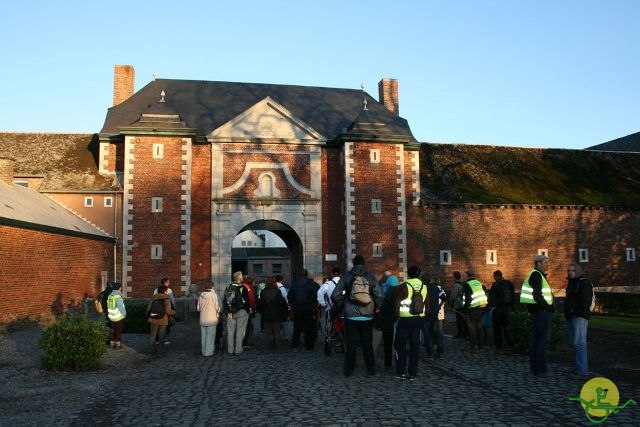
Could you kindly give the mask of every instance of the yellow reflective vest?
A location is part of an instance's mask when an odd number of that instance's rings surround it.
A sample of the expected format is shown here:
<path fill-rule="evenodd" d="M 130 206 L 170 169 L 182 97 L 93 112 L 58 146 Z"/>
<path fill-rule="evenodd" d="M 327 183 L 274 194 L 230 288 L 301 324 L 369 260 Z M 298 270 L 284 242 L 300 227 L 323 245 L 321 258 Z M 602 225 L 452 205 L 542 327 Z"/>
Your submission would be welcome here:
<path fill-rule="evenodd" d="M 484 290 L 481 282 L 476 279 L 472 279 L 467 282 L 470 287 L 472 291 L 471 302 L 469 307 L 472 308 L 478 307 L 482 307 L 486 306 L 488 301 L 487 296 Z M 466 298 L 463 288 L 463 302 Z"/>
<path fill-rule="evenodd" d="M 406 281 L 406 285 L 408 290 L 408 294 L 406 298 L 400 301 L 399 313 L 399 317 L 403 318 L 414 317 L 425 317 L 428 308 L 427 306 L 428 302 L 426 301 L 427 297 L 427 286 L 423 284 L 421 280 L 417 278 L 411 278 Z M 425 309 L 422 314 L 416 315 L 410 313 L 410 308 L 413 292 L 421 291 L 420 290 L 422 286 L 421 294 L 425 303 Z"/>
<path fill-rule="evenodd" d="M 529 280 L 531 276 L 534 272 L 539 272 L 542 279 L 541 289 L 542 295 L 547 303 L 547 304 L 552 305 L 553 303 L 553 297 L 551 289 L 549 284 L 546 278 L 542 273 L 535 269 L 534 269 L 529 272 L 527 277 L 523 283 L 521 292 L 520 297 L 520 302 L 526 304 L 537 304 L 533 297 L 533 288 L 529 284 Z"/>
<path fill-rule="evenodd" d="M 125 318 L 125 315 L 121 312 L 117 306 L 117 300 L 122 298 L 122 296 L 118 294 L 110 294 L 107 300 L 108 318 L 113 322 L 117 322 Z"/>

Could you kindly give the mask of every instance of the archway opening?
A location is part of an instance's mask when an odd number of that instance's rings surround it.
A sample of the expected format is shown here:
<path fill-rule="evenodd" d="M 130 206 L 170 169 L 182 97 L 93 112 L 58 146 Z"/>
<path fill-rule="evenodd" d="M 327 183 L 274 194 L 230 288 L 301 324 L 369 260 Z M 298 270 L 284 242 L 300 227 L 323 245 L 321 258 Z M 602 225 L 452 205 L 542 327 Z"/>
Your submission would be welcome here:
<path fill-rule="evenodd" d="M 232 257 L 231 262 L 232 272 L 239 271 L 259 279 L 269 276 L 281 275 L 286 284 L 290 284 L 303 267 L 304 260 L 302 242 L 295 230 L 283 222 L 272 220 L 259 220 L 251 223 L 242 228 L 237 236 L 243 233 L 247 236 L 246 243 L 253 237 L 253 243 L 243 245 L 236 241 L 232 248 Z M 271 232 L 280 239 L 268 239 L 263 231 Z M 268 244 L 269 240 L 276 240 L 276 244 Z M 285 247 L 279 244 L 278 240 L 284 243 Z M 253 233 L 244 233 L 251 230 Z"/>

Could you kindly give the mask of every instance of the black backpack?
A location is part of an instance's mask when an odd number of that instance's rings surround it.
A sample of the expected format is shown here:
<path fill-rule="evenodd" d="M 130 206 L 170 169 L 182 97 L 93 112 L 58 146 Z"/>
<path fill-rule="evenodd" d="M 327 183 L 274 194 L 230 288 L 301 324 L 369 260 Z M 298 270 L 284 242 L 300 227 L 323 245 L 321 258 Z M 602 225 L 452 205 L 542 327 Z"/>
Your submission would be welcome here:
<path fill-rule="evenodd" d="M 425 302 L 421 294 L 422 290 L 425 285 L 422 283 L 418 291 L 410 284 L 406 283 L 412 290 L 412 295 L 410 304 L 409 309 L 410 314 L 415 315 L 419 315 L 425 313 Z"/>
<path fill-rule="evenodd" d="M 242 295 L 242 285 L 236 286 L 231 284 L 227 286 L 225 291 L 224 302 L 226 311 L 233 314 L 244 308 L 244 301 Z"/>
<path fill-rule="evenodd" d="M 164 317 L 166 313 L 164 299 L 154 299 L 151 304 L 149 312 L 149 317 L 155 319 L 160 319 Z"/>

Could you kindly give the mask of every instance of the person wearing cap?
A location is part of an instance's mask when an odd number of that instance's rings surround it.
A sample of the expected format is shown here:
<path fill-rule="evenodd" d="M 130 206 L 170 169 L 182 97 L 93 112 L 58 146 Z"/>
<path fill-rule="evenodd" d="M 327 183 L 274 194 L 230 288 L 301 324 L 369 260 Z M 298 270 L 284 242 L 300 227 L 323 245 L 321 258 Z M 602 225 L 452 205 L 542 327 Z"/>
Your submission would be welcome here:
<path fill-rule="evenodd" d="M 398 316 L 395 305 L 399 286 L 399 282 L 398 277 L 392 274 L 387 277 L 385 283 L 387 288 L 379 315 L 379 321 L 382 332 L 382 336 L 384 352 L 384 367 L 388 369 L 392 367 L 393 353 L 393 346 L 395 331 L 395 327 Z"/>
<path fill-rule="evenodd" d="M 113 282 L 111 287 L 112 291 L 107 300 L 108 317 L 111 322 L 113 327 L 112 332 L 113 334 L 110 340 L 110 346 L 114 349 L 118 350 L 122 348 L 121 343 L 121 338 L 124 322 L 126 315 L 126 309 L 123 300 L 121 290 L 121 283 Z"/>
<path fill-rule="evenodd" d="M 484 313 L 488 300 L 485 287 L 480 281 L 476 279 L 475 272 L 473 269 L 469 269 L 465 272 L 467 279 L 464 285 L 464 305 L 463 310 L 465 318 L 469 328 L 469 337 L 473 350 L 479 351 L 482 346 L 484 333 L 483 326 L 483 321 Z"/>
<path fill-rule="evenodd" d="M 531 315 L 532 325 L 532 331 L 529 351 L 530 371 L 533 376 L 542 375 L 546 374 L 548 370 L 547 363 L 547 354 L 550 337 L 550 327 L 554 309 L 553 304 L 553 296 L 551 288 L 547 279 L 547 273 L 549 265 L 549 260 L 547 256 L 543 255 L 537 255 L 534 259 L 534 268 L 528 273 L 527 277 L 523 283 L 520 298 L 520 303 L 526 304 Z"/>

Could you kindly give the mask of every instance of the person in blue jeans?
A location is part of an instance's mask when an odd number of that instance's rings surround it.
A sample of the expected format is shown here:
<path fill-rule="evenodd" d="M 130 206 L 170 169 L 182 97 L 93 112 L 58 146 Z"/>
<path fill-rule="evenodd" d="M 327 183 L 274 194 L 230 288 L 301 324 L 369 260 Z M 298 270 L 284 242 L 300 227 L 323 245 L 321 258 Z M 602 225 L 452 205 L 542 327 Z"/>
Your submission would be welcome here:
<path fill-rule="evenodd" d="M 593 286 L 590 280 L 583 277 L 583 272 L 581 266 L 574 262 L 569 265 L 567 270 L 568 278 L 564 308 L 564 315 L 567 322 L 570 342 L 575 351 L 575 363 L 578 374 L 582 376 L 587 376 L 589 372 L 588 366 L 587 349 L 587 331 L 593 293 Z"/>

